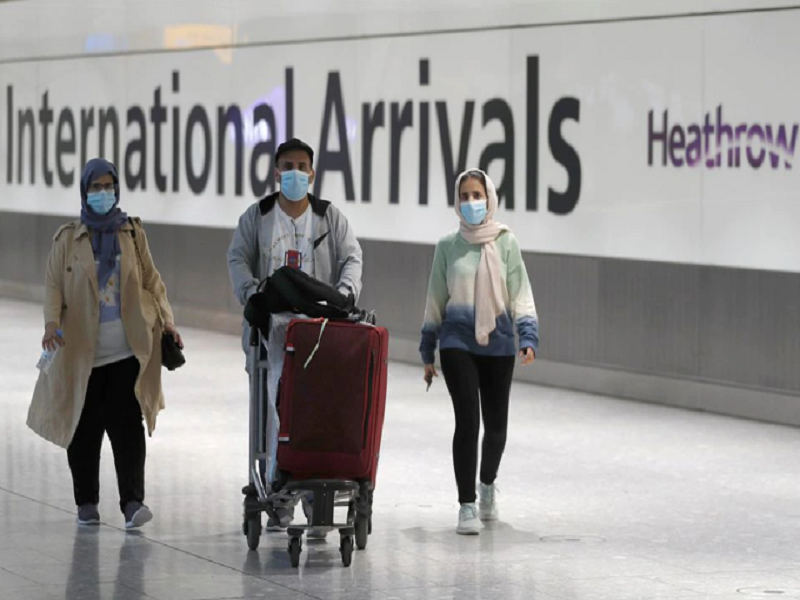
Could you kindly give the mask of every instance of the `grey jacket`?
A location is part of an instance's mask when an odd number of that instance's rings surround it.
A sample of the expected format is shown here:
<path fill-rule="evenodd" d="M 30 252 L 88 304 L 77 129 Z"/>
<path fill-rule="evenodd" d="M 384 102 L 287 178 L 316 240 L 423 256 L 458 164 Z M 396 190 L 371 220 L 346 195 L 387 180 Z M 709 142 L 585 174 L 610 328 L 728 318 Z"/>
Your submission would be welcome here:
<path fill-rule="evenodd" d="M 345 294 L 352 293 L 357 302 L 362 288 L 362 250 L 353 230 L 344 216 L 333 204 L 308 194 L 312 210 L 312 220 L 315 233 L 314 246 L 314 277 L 319 280 L 335 287 Z M 267 268 L 268 251 L 271 246 L 275 220 L 275 209 L 279 195 L 277 191 L 249 207 L 240 219 L 227 253 L 228 269 L 235 296 L 243 307 L 255 291 Z M 249 336 L 249 327 L 245 323 L 243 343 L 246 352 Z"/>

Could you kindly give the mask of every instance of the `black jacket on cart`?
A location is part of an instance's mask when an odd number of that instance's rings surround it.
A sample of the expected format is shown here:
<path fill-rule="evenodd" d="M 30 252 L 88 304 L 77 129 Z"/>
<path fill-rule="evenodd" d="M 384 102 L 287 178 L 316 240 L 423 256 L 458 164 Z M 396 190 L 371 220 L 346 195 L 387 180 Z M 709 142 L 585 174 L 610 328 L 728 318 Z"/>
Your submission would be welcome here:
<path fill-rule="evenodd" d="M 346 296 L 332 286 L 313 278 L 301 270 L 285 266 L 274 272 L 272 276 L 260 284 L 257 292 L 250 297 L 245 307 L 244 315 L 249 324 L 259 330 L 264 338 L 268 339 L 271 313 L 298 313 L 310 318 L 320 318 L 346 320 L 363 320 L 365 314 L 356 308 L 353 293 Z"/>

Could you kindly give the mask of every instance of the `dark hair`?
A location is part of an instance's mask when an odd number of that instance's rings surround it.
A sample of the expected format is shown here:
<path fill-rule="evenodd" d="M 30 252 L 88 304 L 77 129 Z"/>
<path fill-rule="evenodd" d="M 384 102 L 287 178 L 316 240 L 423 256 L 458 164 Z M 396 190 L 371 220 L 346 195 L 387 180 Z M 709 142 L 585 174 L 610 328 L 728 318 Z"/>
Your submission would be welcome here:
<path fill-rule="evenodd" d="M 464 173 L 460 181 L 459 186 L 458 194 L 460 197 L 460 188 L 467 179 L 471 178 L 479 180 L 482 184 L 485 192 L 488 196 L 488 190 L 484 173 L 476 169 L 472 169 Z"/>
<path fill-rule="evenodd" d="M 314 152 L 310 146 L 301 140 L 293 138 L 279 145 L 275 155 L 275 163 L 277 164 L 282 154 L 295 150 L 302 150 L 308 154 L 310 161 L 310 166 L 313 166 Z"/>

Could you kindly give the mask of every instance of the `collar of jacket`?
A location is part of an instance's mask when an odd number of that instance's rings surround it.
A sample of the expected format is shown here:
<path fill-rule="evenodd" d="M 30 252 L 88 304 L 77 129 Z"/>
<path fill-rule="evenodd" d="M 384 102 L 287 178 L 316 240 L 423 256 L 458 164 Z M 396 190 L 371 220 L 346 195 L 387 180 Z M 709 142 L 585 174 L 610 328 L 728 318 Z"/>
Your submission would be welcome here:
<path fill-rule="evenodd" d="M 87 225 L 77 220 L 74 235 L 74 239 L 77 240 L 84 235 L 88 235 L 89 229 Z M 130 218 L 120 227 L 120 231 L 126 231 L 134 229 L 134 228 Z"/>
<path fill-rule="evenodd" d="M 320 217 L 324 217 L 331 203 L 331 202 L 321 199 L 309 193 L 308 198 L 313 212 Z M 275 192 L 267 196 L 259 202 L 259 208 L 262 216 L 273 210 L 278 200 L 280 192 Z"/>

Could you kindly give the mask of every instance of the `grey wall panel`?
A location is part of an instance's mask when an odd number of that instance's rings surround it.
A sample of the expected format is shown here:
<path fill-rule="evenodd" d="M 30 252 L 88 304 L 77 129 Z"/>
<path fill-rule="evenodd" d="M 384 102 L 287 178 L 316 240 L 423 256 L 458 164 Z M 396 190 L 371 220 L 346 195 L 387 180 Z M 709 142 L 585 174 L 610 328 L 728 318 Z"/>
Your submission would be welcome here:
<path fill-rule="evenodd" d="M 700 337 L 702 346 L 702 376 L 712 380 L 732 382 L 758 388 L 800 390 L 800 275 L 794 274 L 727 269 L 706 269 L 704 273 L 703 314 Z"/>
<path fill-rule="evenodd" d="M 668 376 L 698 376 L 699 277 L 699 268 L 694 266 L 610 260 L 602 262 L 598 307 L 600 311 L 600 354 L 595 362 L 630 369 L 641 372 L 656 373 Z"/>
<path fill-rule="evenodd" d="M 532 282 L 541 320 L 542 347 L 538 355 L 550 364 L 574 365 L 676 380 L 708 382 L 800 396 L 800 274 L 529 253 L 524 256 Z M 194 324 L 237 329 L 241 310 L 230 289 L 225 254 L 232 234 L 230 230 L 146 223 L 149 243 L 179 316 L 186 315 Z M 365 288 L 360 305 L 377 311 L 380 320 L 404 346 L 403 356 L 413 361 L 422 320 L 433 246 L 363 240 Z M 52 235 L 65 218 L 0 212 L 0 282 L 15 290 L 41 285 Z"/>
<path fill-rule="evenodd" d="M 540 319 L 540 345 L 539 357 L 554 361 L 563 361 L 575 363 L 594 363 L 599 359 L 603 339 L 600 333 L 602 321 L 600 302 L 601 261 L 593 258 L 571 257 L 567 266 L 562 256 L 525 254 L 525 259 Z"/>
<path fill-rule="evenodd" d="M 40 217 L 36 218 L 14 213 L 1 213 L 0 223 L 0 265 L 2 265 L 2 276 L 7 279 L 28 282 L 32 280 L 40 281 L 43 276 L 45 261 L 41 257 L 40 230 L 44 229 L 43 221 L 48 219 Z M 55 226 L 49 234 L 55 233 Z"/>
<path fill-rule="evenodd" d="M 363 280 L 365 284 L 360 303 L 363 307 L 376 311 L 380 323 L 392 331 L 407 337 L 418 337 L 421 329 L 424 314 L 428 280 L 433 258 L 433 246 L 363 240 L 361 242 L 364 255 L 364 269 Z"/>
<path fill-rule="evenodd" d="M 175 303 L 206 309 L 224 310 L 234 308 L 229 301 L 233 300 L 227 276 L 227 267 L 225 255 L 231 235 L 229 230 L 203 228 L 180 228 L 162 225 L 147 225 L 148 239 L 158 240 L 158 245 L 151 242 L 153 254 L 161 272 L 164 273 L 170 296 Z"/>

